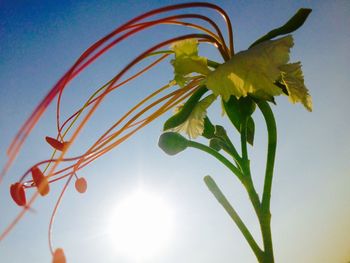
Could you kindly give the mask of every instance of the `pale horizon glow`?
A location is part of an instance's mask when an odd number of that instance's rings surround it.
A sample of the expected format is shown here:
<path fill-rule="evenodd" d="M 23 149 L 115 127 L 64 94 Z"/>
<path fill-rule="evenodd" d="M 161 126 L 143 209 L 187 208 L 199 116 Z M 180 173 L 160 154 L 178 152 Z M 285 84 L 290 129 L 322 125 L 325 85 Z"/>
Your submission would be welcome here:
<path fill-rule="evenodd" d="M 115 249 L 116 253 L 128 259 L 137 262 L 144 262 L 144 260 L 149 260 L 161 253 L 164 248 L 171 240 L 174 228 L 173 211 L 168 202 L 165 201 L 163 197 L 143 188 L 139 188 L 118 202 L 116 206 L 112 211 L 109 229 L 112 245 Z"/>

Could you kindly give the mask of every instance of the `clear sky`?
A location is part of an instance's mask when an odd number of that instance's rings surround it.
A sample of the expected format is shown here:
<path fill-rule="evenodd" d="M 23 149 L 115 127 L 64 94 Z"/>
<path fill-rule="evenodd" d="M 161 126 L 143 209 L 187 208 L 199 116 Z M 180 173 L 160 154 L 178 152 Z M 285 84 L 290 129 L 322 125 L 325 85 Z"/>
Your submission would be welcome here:
<path fill-rule="evenodd" d="M 244 50 L 255 40 L 273 28 L 282 24 L 301 7 L 313 8 L 313 12 L 303 27 L 294 33 L 295 46 L 292 50 L 291 61 L 302 61 L 306 84 L 313 98 L 314 110 L 311 114 L 300 105 L 291 105 L 285 96 L 277 99 L 277 106 L 273 106 L 278 128 L 278 144 L 272 198 L 272 224 L 276 262 L 327 263 L 344 263 L 350 261 L 350 139 L 349 109 L 350 83 L 350 1 L 284 1 L 213 1 L 227 11 L 232 20 L 236 50 Z M 171 113 L 151 124 L 131 139 L 97 161 L 81 172 L 88 180 L 89 188 L 85 195 L 78 195 L 72 186 L 67 192 L 57 216 L 54 228 L 54 244 L 65 248 L 69 262 L 110 262 L 127 263 L 132 262 L 115 254 L 112 240 L 106 237 L 106 223 L 115 204 L 141 185 L 164 197 L 175 214 L 175 234 L 171 241 L 151 262 L 155 263 L 196 262 L 206 263 L 255 262 L 254 256 L 234 224 L 212 196 L 202 181 L 203 176 L 211 174 L 252 230 L 254 235 L 259 236 L 258 226 L 247 197 L 241 186 L 222 165 L 200 152 L 189 150 L 174 157 L 167 156 L 156 145 L 164 121 Z M 46 93 L 87 47 L 129 19 L 145 11 L 178 1 L 0 1 L 0 166 L 6 162 L 6 149 L 19 128 Z M 175 26 L 169 26 L 164 30 L 155 29 L 125 42 L 104 56 L 72 84 L 63 96 L 64 116 L 81 105 L 94 90 L 113 76 L 137 54 L 163 39 L 186 32 Z M 61 186 L 59 182 L 53 186 L 50 196 L 38 199 L 34 205 L 36 212 L 27 214 L 6 239 L 0 243 L 0 262 L 12 263 L 27 262 L 50 262 L 51 258 L 47 244 L 47 229 L 50 215 Z M 130 85 L 126 86 L 108 98 L 79 138 L 74 153 L 86 148 L 125 111 L 143 96 L 172 79 L 171 65 L 166 63 Z M 0 186 L 0 230 L 4 229 L 20 210 L 9 197 L 9 185 L 17 180 L 23 172 L 35 162 L 47 158 L 51 152 L 43 138 L 48 135 L 55 136 L 55 107 L 51 106 L 29 138 L 16 162 Z M 259 191 L 264 168 L 266 136 L 265 127 L 260 115 L 256 112 L 256 144 L 250 150 L 253 175 Z M 209 114 L 216 122 L 225 124 L 217 104 Z M 218 54 L 204 46 L 202 54 L 218 60 Z M 220 17 L 209 11 L 200 12 L 220 21 Z M 237 134 L 230 130 L 230 134 L 238 140 Z"/>

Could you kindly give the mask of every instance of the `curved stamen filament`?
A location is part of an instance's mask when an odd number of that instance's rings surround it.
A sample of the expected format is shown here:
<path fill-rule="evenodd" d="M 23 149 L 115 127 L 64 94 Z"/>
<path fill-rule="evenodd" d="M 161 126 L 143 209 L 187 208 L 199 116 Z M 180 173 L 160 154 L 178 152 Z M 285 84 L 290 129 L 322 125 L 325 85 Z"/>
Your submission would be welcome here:
<path fill-rule="evenodd" d="M 192 14 L 187 15 L 180 15 L 168 17 L 161 19 L 153 21 L 146 22 L 141 24 L 131 25 L 130 27 L 126 27 L 127 29 L 131 28 L 136 27 L 135 29 L 131 30 L 125 34 L 121 36 L 109 44 L 101 50 L 86 62 L 79 68 L 75 74 L 79 72 L 83 69 L 98 57 L 112 47 L 126 38 L 148 28 L 157 25 L 164 23 L 171 23 L 171 20 L 177 18 L 201 18 L 205 17 L 203 16 Z M 209 30 L 197 25 L 188 23 L 187 24 L 192 26 L 205 32 L 209 32 L 209 35 L 215 39 L 221 54 L 225 60 L 229 59 L 230 55 L 226 53 L 227 48 L 223 40 Z M 59 127 L 60 127 L 59 123 L 60 103 L 63 90 L 62 88 L 59 93 L 57 104 L 56 115 L 56 119 L 59 138 L 60 137 L 63 139 L 61 135 Z M 214 22 L 209 19 L 203 19 L 212 23 L 217 30 L 219 35 L 223 36 L 217 26 Z M 179 22 L 176 24 L 185 25 L 186 27 L 186 23 Z M 76 77 L 73 74 L 72 78 Z"/>
<path fill-rule="evenodd" d="M 182 9 L 198 7 L 210 8 L 220 13 L 224 18 L 228 28 L 231 55 L 233 52 L 233 45 L 232 28 L 230 20 L 228 16 L 223 9 L 213 4 L 207 3 L 199 3 L 177 4 L 153 10 L 143 14 L 129 21 L 98 41 L 86 50 L 66 74 L 61 78 L 44 99 L 37 107 L 18 132 L 11 144 L 7 152 L 9 156 L 8 162 L 6 164 L 0 175 L 0 179 L 4 176 L 8 169 L 11 165 L 15 158 L 24 141 L 49 104 L 58 93 L 72 78 L 70 78 L 71 75 L 78 66 L 80 64 L 103 44 L 115 35 L 134 23 L 143 19 L 165 12 Z"/>
<path fill-rule="evenodd" d="M 161 113 L 163 113 L 178 104 L 192 94 L 195 91 L 190 89 L 196 85 L 193 81 L 193 83 L 185 89 L 177 90 L 163 97 L 138 113 L 120 130 L 102 140 L 104 142 L 109 139 L 113 136 L 115 137 L 120 134 L 125 130 L 147 121 L 152 115 L 136 123 L 135 122 L 140 116 L 153 107 L 168 98 L 174 96 L 173 99 L 163 106 L 164 111 Z M 50 183 L 54 182 L 67 176 L 83 167 L 78 167 L 78 163 L 74 165 L 72 165 L 54 173 L 52 176 L 58 175 L 59 174 L 70 169 L 74 168 L 74 171 L 67 174 L 63 176 L 50 180 Z M 79 163 L 86 161 L 96 156 L 96 154 L 92 154 L 97 151 L 95 150 L 88 154 L 88 152 L 81 156 L 69 159 L 69 161 L 76 160 L 84 157 L 84 161 L 80 160 Z M 121 118 L 123 119 L 147 100 L 145 99 L 139 103 L 131 110 L 125 115 Z M 98 152 L 98 156 L 102 155 L 105 152 L 103 151 Z M 162 88 L 156 92 L 158 93 L 166 87 L 162 87 Z M 122 139 L 122 141 L 130 136 L 130 134 Z M 180 95 L 187 92 L 188 93 L 181 97 Z M 36 166 L 43 164 L 43 162 L 36 164 Z M 27 181 L 26 184 L 32 183 L 31 181 Z M 26 188 L 34 187 L 32 186 L 26 186 Z M 117 122 L 119 123 L 122 121 L 120 120 Z M 152 93 L 149 97 L 152 97 Z M 51 160 L 47 160 L 47 162 Z"/>
<path fill-rule="evenodd" d="M 107 88 L 101 95 L 101 96 L 92 107 L 76 129 L 73 134 L 70 140 L 70 145 L 63 151 L 61 153 L 58 159 L 63 158 L 66 152 L 72 144 L 80 132 L 99 105 L 102 101 L 106 95 L 116 82 L 130 69 L 150 53 L 172 43 L 185 39 L 196 38 L 213 43 L 217 43 L 215 39 L 210 36 L 201 34 L 190 34 L 170 39 L 162 42 L 154 46 L 141 54 L 137 57 L 131 62 L 122 70 L 119 73 L 116 77 L 110 84 Z M 53 173 L 59 162 L 56 162 L 52 167 L 48 175 L 49 177 Z"/>
<path fill-rule="evenodd" d="M 183 40 L 184 39 L 197 38 L 203 41 L 213 43 L 217 41 L 210 36 L 201 34 L 189 34 L 191 35 L 186 35 L 170 39 L 162 42 L 149 49 L 138 56 L 121 71 L 107 88 L 102 95 L 96 102 L 75 131 L 72 136 L 70 141 L 71 143 L 68 147 L 61 152 L 57 160 L 51 168 L 48 174 L 48 177 L 52 175 L 58 165 L 63 159 L 65 154 L 68 150 L 71 145 L 72 144 L 82 128 L 101 102 L 106 94 L 107 94 L 115 82 L 117 82 L 126 72 L 149 54 L 158 49 L 177 41 Z M 8 234 L 8 233 L 18 221 L 25 214 L 26 210 L 22 210 L 20 213 L 14 220 L 5 230 L 0 237 L 0 240 Z M 35 194 L 29 202 L 28 207 L 36 199 L 37 193 Z M 141 126 L 146 126 L 146 123 Z M 139 130 L 141 127 L 137 127 Z"/>
<path fill-rule="evenodd" d="M 84 165 L 80 166 L 80 164 L 77 164 L 77 168 L 79 169 L 84 167 L 91 162 L 112 149 L 128 138 L 132 135 L 137 131 L 152 121 L 157 118 L 162 114 L 166 112 L 173 107 L 191 95 L 194 91 L 195 90 L 190 90 L 190 92 L 181 97 L 179 96 L 178 96 L 165 104 L 159 109 L 145 119 L 144 119 L 142 123 L 140 121 L 140 126 L 125 135 L 112 144 L 108 146 L 91 156 L 84 160 L 82 161 L 86 161 L 89 158 L 93 157 L 93 159 L 89 160 L 88 163 L 84 163 Z M 145 112 L 154 106 L 150 104 L 150 106 L 141 111 L 136 115 L 132 118 L 135 120 Z M 122 127 L 123 130 L 119 130 L 114 134 L 109 137 L 114 136 L 121 134 L 126 128 L 127 127 Z M 128 128 L 134 126 L 132 123 L 133 119 L 128 126 L 127 125 Z M 95 151 L 97 150 L 96 148 Z"/>
<path fill-rule="evenodd" d="M 126 129 L 128 129 L 136 125 L 138 123 L 133 123 L 134 119 L 135 120 L 145 112 L 161 102 L 177 94 L 181 94 L 189 90 L 199 83 L 201 77 L 195 79 L 185 88 L 180 89 L 182 90 L 177 90 L 159 99 L 155 102 L 139 113 L 123 127 L 123 130 L 119 134 Z M 171 83 L 162 87 L 156 91 L 151 94 L 136 105 L 130 110 L 120 119 L 102 136 L 101 135 L 100 141 L 104 142 L 108 139 L 110 139 L 112 135 L 111 135 L 106 138 L 107 134 L 124 120 L 133 112 L 143 104 L 163 91 L 170 87 L 172 85 Z M 90 158 L 94 151 L 86 152 L 84 155 L 76 157 L 63 159 L 60 161 L 69 162 L 74 161 L 83 158 Z M 43 164 L 53 162 L 59 162 L 59 159 L 52 159 L 44 161 L 34 164 L 38 167 Z M 70 169 L 77 166 L 76 165 L 72 165 L 52 174 L 51 176 L 54 176 Z M 25 182 L 25 187 L 27 188 L 34 187 L 31 180 Z M 30 172 L 30 168 L 21 178 L 20 183 Z M 177 100 L 175 103 L 179 103 Z M 139 121 L 140 124 L 143 121 Z"/>
<path fill-rule="evenodd" d="M 66 137 L 65 136 L 73 125 L 74 123 L 82 112 L 89 106 L 97 100 L 101 95 L 100 94 L 97 98 L 96 95 L 107 87 L 110 83 L 110 81 L 104 85 L 100 88 L 92 95 L 90 97 L 84 105 L 84 106 L 77 111 L 64 122 L 60 128 L 60 132 L 70 120 L 74 118 L 74 119 L 63 133 L 63 137 Z M 113 90 L 122 86 L 138 77 L 162 61 L 167 57 L 170 55 L 168 54 L 164 54 L 164 55 L 132 76 L 124 81 L 118 84 L 111 88 L 109 92 L 113 91 Z"/>
<path fill-rule="evenodd" d="M 118 125 L 120 123 L 129 115 L 148 100 L 154 97 L 171 86 L 171 84 L 167 84 L 154 92 L 144 99 L 125 114 L 114 126 L 114 127 Z M 77 157 L 67 158 L 61 159 L 61 162 L 69 162 L 78 160 L 88 155 L 88 153 L 84 153 L 86 154 Z M 34 165 L 34 166 L 38 167 L 44 164 L 48 164 L 52 162 L 59 162 L 59 159 L 52 159 L 51 157 L 51 159 L 39 162 Z M 179 92 L 179 90 L 165 96 L 158 101 L 160 102 Z M 54 173 L 53 172 L 52 176 L 56 175 L 59 173 L 67 170 L 74 167 L 74 165 L 73 165 Z M 30 173 L 30 169 L 25 172 L 25 173 L 18 182 L 22 182 L 25 177 Z M 31 180 L 24 182 L 27 184 L 32 182 L 32 180 Z M 28 186 L 25 187 L 29 188 Z"/>
<path fill-rule="evenodd" d="M 115 132 L 115 133 L 104 140 L 103 140 L 108 134 L 116 125 L 114 125 L 104 134 L 100 137 L 100 139 L 86 152 L 88 153 L 91 151 L 96 151 L 100 149 L 105 145 L 118 136 L 124 131 L 136 120 L 143 114 L 147 111 L 166 99 L 173 97 L 169 100 L 168 104 L 174 100 L 179 96 L 188 90 L 184 89 L 180 89 L 182 90 L 177 90 L 163 97 L 152 103 L 146 107 L 138 113 L 130 120 L 119 130 Z M 79 167 L 80 163 L 84 161 L 84 157 L 83 159 L 78 162 L 77 167 Z M 120 119 L 123 120 L 131 111 L 129 112 Z M 115 124 L 119 124 L 120 122 L 119 121 Z M 100 143 L 99 145 L 100 141 L 102 141 L 101 144 Z"/>
<path fill-rule="evenodd" d="M 113 146 L 109 149 L 104 150 L 101 155 L 105 153 L 119 144 L 124 141 L 139 130 L 140 129 L 157 118 L 163 113 L 168 111 L 169 109 L 170 108 L 179 103 L 179 101 L 175 101 L 175 103 L 173 102 L 172 104 L 163 106 L 162 109 L 157 110 L 156 115 L 155 113 L 150 116 L 144 123 L 129 133 L 112 145 Z M 48 232 L 49 247 L 52 254 L 54 253 L 54 251 L 52 241 L 52 229 L 54 221 L 55 216 L 60 203 L 62 200 L 63 195 L 67 188 L 71 180 L 75 174 L 74 170 L 69 176 L 69 177 L 63 188 L 59 197 L 56 203 L 52 214 L 50 220 Z M 182 100 L 192 94 L 192 92 L 191 92 L 184 98 L 182 98 Z M 95 159 L 99 157 L 99 155 L 89 162 L 89 163 Z M 166 107 L 164 109 L 164 106 L 168 106 Z"/>
<path fill-rule="evenodd" d="M 84 110 L 85 109 L 97 100 L 100 96 L 96 97 L 98 93 L 107 88 L 109 84 L 110 84 L 112 80 L 111 80 L 104 85 L 92 94 L 88 100 L 84 105 L 82 108 L 77 111 L 64 122 L 60 128 L 59 126 L 59 133 L 60 133 L 66 124 L 71 120 L 73 120 L 72 121 L 65 131 L 61 137 L 63 141 L 63 139 L 74 124 L 80 115 Z M 115 89 L 125 84 L 138 77 L 159 63 L 166 58 L 170 54 L 163 54 L 163 56 L 162 56 L 155 61 L 124 81 L 117 85 L 111 88 L 110 92 Z M 55 155 L 56 151 L 55 149 L 52 154 L 50 159 L 53 159 Z M 43 171 L 44 172 L 46 171 L 50 164 L 49 162 Z M 58 135 L 57 138 L 58 140 Z"/>
<path fill-rule="evenodd" d="M 63 188 L 54 207 L 52 214 L 50 218 L 49 226 L 48 231 L 49 248 L 52 255 L 54 254 L 53 244 L 52 239 L 52 229 L 54 221 L 55 216 L 57 212 L 59 206 L 62 200 L 64 194 L 70 182 L 74 175 L 73 173 L 72 175 L 70 175 Z"/>
<path fill-rule="evenodd" d="M 67 181 L 63 188 L 54 208 L 49 225 L 49 246 L 52 254 L 54 253 L 52 243 L 52 227 L 57 210 L 64 194 L 72 178 L 77 170 L 81 169 L 120 144 L 144 127 L 176 105 L 190 96 L 202 81 L 201 77 L 193 78 L 191 83 L 184 88 L 176 90 L 158 99 L 139 111 L 118 130 L 113 131 L 133 113 L 152 98 L 153 98 L 172 85 L 168 84 L 150 95 L 136 105 L 110 128 L 81 156 L 70 158 L 64 158 L 66 153 L 97 108 L 111 91 L 136 78 L 167 57 L 169 53 L 164 55 L 148 66 L 123 82 L 117 83 L 126 72 L 153 52 L 164 46 L 183 39 L 195 38 L 202 42 L 208 42 L 216 46 L 225 60 L 229 59 L 234 54 L 231 23 L 226 13 L 219 7 L 213 4 L 197 2 L 193 3 L 172 5 L 145 13 L 129 21 L 92 45 L 82 54 L 74 64 L 56 84 L 39 104 L 18 132 L 7 151 L 8 160 L 0 174 L 0 181 L 14 161 L 28 135 L 57 95 L 56 119 L 57 123 L 57 140 L 62 141 L 77 121 L 81 114 L 91 106 L 74 131 L 69 141 L 70 145 L 62 151 L 57 159 L 53 159 L 55 151 L 50 159 L 39 163 L 47 165 L 44 171 L 53 163 L 45 178 L 62 175 L 49 181 L 50 183 L 69 176 Z M 62 94 L 68 83 L 102 55 L 118 43 L 127 38 L 150 27 L 163 24 L 171 24 L 189 27 L 202 31 L 207 34 L 191 34 L 170 39 L 162 42 L 139 55 L 121 71 L 109 82 L 95 92 L 81 108 L 60 125 L 60 111 Z M 194 14 L 175 15 L 157 20 L 142 22 L 142 20 L 162 13 L 194 7 L 203 7 L 215 10 L 223 16 L 227 25 L 229 37 L 229 48 L 226 43 L 218 25 L 206 16 Z M 0 241 L 6 236 L 22 217 L 38 196 L 38 192 L 35 192 L 26 206 L 9 225 L 0 236 Z M 207 28 L 192 22 L 178 21 L 187 18 L 195 18 L 207 21 L 215 28 L 216 34 Z M 76 162 L 76 163 L 55 172 L 60 162 Z M 145 118 L 139 120 L 147 111 L 159 107 Z M 24 183 L 26 189 L 34 186 L 32 180 Z M 19 181 L 23 181 L 28 173 L 27 171 Z M 117 34 L 127 32 L 121 36 Z M 66 125 L 66 129 L 62 132 Z"/>
<path fill-rule="evenodd" d="M 152 108 L 162 100 L 172 94 L 169 94 L 169 95 L 162 98 L 156 101 L 143 109 L 124 125 L 125 126 L 112 135 L 106 138 L 107 134 L 117 125 L 114 125 L 103 135 L 100 138 L 90 149 L 95 151 L 98 150 L 106 144 L 112 140 L 133 124 L 133 122 L 137 120 L 143 113 Z M 197 80 L 196 82 L 192 83 L 185 88 L 183 88 L 180 90 L 174 91 L 179 94 L 177 94 L 171 99 L 169 101 L 166 105 L 172 102 L 176 99 L 182 94 L 186 92 L 194 87 L 198 84 Z M 98 145 L 97 149 L 94 147 Z M 98 144 L 101 142 L 100 146 Z"/>

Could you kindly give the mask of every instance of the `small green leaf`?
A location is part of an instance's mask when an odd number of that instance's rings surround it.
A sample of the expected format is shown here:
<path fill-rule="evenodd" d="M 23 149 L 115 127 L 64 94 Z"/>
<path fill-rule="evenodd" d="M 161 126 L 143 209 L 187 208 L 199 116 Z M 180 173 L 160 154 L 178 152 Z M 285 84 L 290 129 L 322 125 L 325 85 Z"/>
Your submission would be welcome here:
<path fill-rule="evenodd" d="M 271 31 L 254 42 L 249 48 L 250 48 L 260 43 L 278 36 L 287 34 L 292 32 L 296 30 L 303 25 L 310 13 L 311 13 L 312 9 L 304 8 L 300 8 L 295 15 L 282 26 Z"/>
<path fill-rule="evenodd" d="M 158 146 L 166 153 L 170 155 L 175 155 L 180 152 L 184 151 L 188 146 L 188 141 L 186 138 L 179 134 L 174 132 L 166 132 L 161 135 L 158 142 Z"/>
<path fill-rule="evenodd" d="M 164 125 L 163 130 L 168 130 L 176 127 L 180 125 L 187 120 L 193 110 L 199 101 L 200 99 L 208 90 L 205 86 L 202 86 L 195 92 L 193 94 L 187 101 L 179 112 L 174 115 L 166 121 Z"/>
<path fill-rule="evenodd" d="M 223 101 L 224 109 L 228 117 L 237 130 L 240 132 L 241 122 L 246 118 L 248 118 L 247 127 L 247 142 L 252 145 L 253 145 L 254 140 L 255 126 L 253 118 L 251 116 L 255 109 L 256 105 L 254 101 L 248 97 L 238 99 L 232 95 L 227 102 Z"/>
<path fill-rule="evenodd" d="M 227 137 L 228 139 L 226 131 L 221 125 L 215 125 L 215 136 L 224 140 L 225 142 L 226 140 Z"/>
<path fill-rule="evenodd" d="M 235 127 L 239 132 L 240 130 L 240 126 L 242 117 L 239 109 L 239 105 L 237 97 L 231 96 L 229 100 L 226 103 L 223 99 L 222 102 L 222 104 L 227 115 L 231 122 Z"/>
<path fill-rule="evenodd" d="M 214 136 L 215 130 L 215 129 L 214 125 L 213 125 L 208 117 L 205 117 L 204 120 L 204 129 L 202 135 L 204 137 L 208 139 L 210 139 Z"/>
<path fill-rule="evenodd" d="M 222 143 L 221 139 L 217 138 L 213 138 L 211 139 L 210 139 L 209 143 L 209 147 L 217 151 L 220 151 L 222 148 L 221 143 Z"/>
<path fill-rule="evenodd" d="M 232 147 L 232 143 L 227 135 L 226 131 L 223 127 L 219 125 L 215 125 L 215 131 L 214 138 L 209 142 L 211 143 L 210 146 L 211 147 L 215 149 L 214 147 L 222 149 L 230 151 Z"/>

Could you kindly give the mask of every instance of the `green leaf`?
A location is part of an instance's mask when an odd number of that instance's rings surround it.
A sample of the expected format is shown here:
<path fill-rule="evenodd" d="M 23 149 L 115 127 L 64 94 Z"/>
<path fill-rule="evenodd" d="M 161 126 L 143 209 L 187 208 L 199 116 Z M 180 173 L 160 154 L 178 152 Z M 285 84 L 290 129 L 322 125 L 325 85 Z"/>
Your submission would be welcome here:
<path fill-rule="evenodd" d="M 202 135 L 204 137 L 208 139 L 210 139 L 214 136 L 215 130 L 215 129 L 214 125 L 213 125 L 208 117 L 205 117 L 204 120 L 204 129 Z"/>
<path fill-rule="evenodd" d="M 180 125 L 185 122 L 190 115 L 202 96 L 209 90 L 204 86 L 202 86 L 195 92 L 193 94 L 187 101 L 179 112 L 174 115 L 170 118 L 164 123 L 163 130 L 168 130 L 176 127 Z"/>
<path fill-rule="evenodd" d="M 179 134 L 174 132 L 166 132 L 161 135 L 158 142 L 158 146 L 166 153 L 170 155 L 175 155 L 180 152 L 184 151 L 188 146 L 188 141 L 186 138 Z"/>
<path fill-rule="evenodd" d="M 227 115 L 231 122 L 235 127 L 239 132 L 242 118 L 241 113 L 239 109 L 239 105 L 237 97 L 231 96 L 229 100 L 226 103 L 223 99 L 222 102 L 222 104 Z"/>
<path fill-rule="evenodd" d="M 215 146 L 218 150 L 217 151 L 224 149 L 225 151 L 232 152 L 232 150 L 233 146 L 231 141 L 227 135 L 227 133 L 223 126 L 217 125 L 215 125 L 215 132 L 214 136 L 210 142 L 210 147 L 214 148 Z"/>
<path fill-rule="evenodd" d="M 296 30 L 303 25 L 310 13 L 311 13 L 312 9 L 304 8 L 300 8 L 295 15 L 282 26 L 271 31 L 254 42 L 249 48 L 250 48 L 258 44 L 267 40 L 269 40 L 278 36 L 288 34 Z"/>
<path fill-rule="evenodd" d="M 223 101 L 223 106 L 226 113 L 228 117 L 237 130 L 240 132 L 241 122 L 246 118 L 248 118 L 247 123 L 247 142 L 252 145 L 253 145 L 254 140 L 255 126 L 253 118 L 251 116 L 255 109 L 256 105 L 254 101 L 248 97 L 238 99 L 232 95 L 227 102 Z"/>

